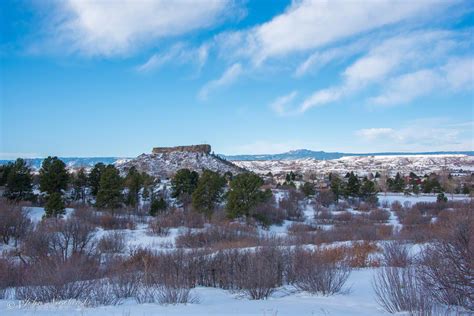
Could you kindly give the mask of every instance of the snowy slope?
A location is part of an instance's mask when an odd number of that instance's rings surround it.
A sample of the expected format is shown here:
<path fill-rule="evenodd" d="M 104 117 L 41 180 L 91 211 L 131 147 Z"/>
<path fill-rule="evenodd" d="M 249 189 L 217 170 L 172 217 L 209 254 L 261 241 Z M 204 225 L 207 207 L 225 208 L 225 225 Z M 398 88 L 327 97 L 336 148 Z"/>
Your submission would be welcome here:
<path fill-rule="evenodd" d="M 412 155 L 408 156 L 379 156 L 357 157 L 353 156 L 330 160 L 301 159 L 297 160 L 248 161 L 232 161 L 237 165 L 241 167 L 257 173 L 264 174 L 271 172 L 274 174 L 285 173 L 292 171 L 296 171 L 302 173 L 309 172 L 313 172 L 317 174 L 327 174 L 331 172 L 342 174 L 353 171 L 361 175 L 370 172 L 386 172 L 392 175 L 398 172 L 406 174 L 412 171 L 420 175 L 431 172 L 440 170 L 445 168 L 451 172 L 466 172 L 474 171 L 474 157 L 465 155 Z"/>
<path fill-rule="evenodd" d="M 201 172 L 206 169 L 221 173 L 230 172 L 234 174 L 242 172 L 242 169 L 234 164 L 219 157 L 211 154 L 187 152 L 175 151 L 176 152 L 153 154 L 143 154 L 134 159 L 117 161 L 116 166 L 123 173 L 134 165 L 140 172 L 146 172 L 152 176 L 163 177 L 169 177 L 175 173 L 180 169 L 185 168 L 199 172 Z"/>

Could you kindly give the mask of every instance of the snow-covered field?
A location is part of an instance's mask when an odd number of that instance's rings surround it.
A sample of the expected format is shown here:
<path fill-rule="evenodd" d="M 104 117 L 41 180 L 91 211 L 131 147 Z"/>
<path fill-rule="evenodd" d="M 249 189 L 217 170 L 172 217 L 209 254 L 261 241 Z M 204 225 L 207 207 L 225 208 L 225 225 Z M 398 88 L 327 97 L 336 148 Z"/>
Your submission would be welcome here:
<path fill-rule="evenodd" d="M 353 271 L 347 283 L 351 289 L 349 293 L 326 297 L 313 295 L 302 292 L 292 294 L 289 288 L 281 289 L 268 300 L 248 300 L 228 291 L 212 288 L 198 287 L 193 290 L 193 294 L 199 299 L 198 303 L 182 305 L 174 305 L 164 306 L 156 304 L 137 304 L 132 301 L 125 302 L 123 305 L 88 308 L 77 302 L 59 302 L 39 305 L 23 306 L 18 301 L 10 300 L 0 300 L 0 308 L 1 314 L 7 316 L 32 315 L 43 316 L 56 315 L 81 316 L 89 315 L 98 316 L 115 315 L 119 316 L 138 315 L 142 316 L 149 315 L 221 315 L 290 316 L 297 315 L 320 316 L 331 315 L 337 316 L 352 315 L 368 316 L 373 315 L 388 315 L 374 302 L 371 282 L 374 269 L 361 269 Z"/>
<path fill-rule="evenodd" d="M 126 300 L 123 304 L 115 306 L 108 306 L 90 307 L 80 302 L 72 301 L 63 301 L 44 304 L 40 304 L 9 299 L 0 300 L 0 315 L 10 315 L 14 316 L 25 315 L 55 315 L 59 316 L 68 315 L 119 316 L 144 315 L 257 315 L 261 316 L 306 315 L 336 316 L 349 315 L 389 315 L 376 302 L 371 283 L 377 268 L 353 269 L 346 285 L 347 293 L 330 296 L 322 296 L 296 291 L 289 285 L 281 288 L 267 300 L 250 300 L 230 291 L 214 288 L 198 287 L 192 290 L 193 296 L 197 298 L 197 303 L 176 305 L 138 304 L 132 299 Z M 174 249 L 174 239 L 181 233 L 183 228 L 172 228 L 168 236 L 162 237 L 149 234 L 146 224 L 138 224 L 135 230 L 119 230 L 124 234 L 128 248 L 145 247 L 157 250 Z M 378 195 L 380 203 L 386 201 L 390 203 L 397 201 L 401 203 L 432 202 L 436 201 L 436 195 L 429 195 L 409 196 L 383 193 Z M 288 234 L 288 227 L 293 222 L 285 221 L 283 225 L 279 226 L 272 225 L 266 233 L 282 236 Z M 31 207 L 28 214 L 34 222 L 40 221 L 44 213 L 44 208 Z M 307 207 L 304 211 L 307 223 L 312 222 L 314 213 L 312 207 Z M 399 225 L 398 218 L 392 213 L 389 223 L 395 226 Z M 100 229 L 96 232 L 96 239 L 111 232 Z M 455 195 L 454 200 L 467 200 L 467 196 Z M 66 216 L 70 216 L 72 209 L 66 209 Z"/>

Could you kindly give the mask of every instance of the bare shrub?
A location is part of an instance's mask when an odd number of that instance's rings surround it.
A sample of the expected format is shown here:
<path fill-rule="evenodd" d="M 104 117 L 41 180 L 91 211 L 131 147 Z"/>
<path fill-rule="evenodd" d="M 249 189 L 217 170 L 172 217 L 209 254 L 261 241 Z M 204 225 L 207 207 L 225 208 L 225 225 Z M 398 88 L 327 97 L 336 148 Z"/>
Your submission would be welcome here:
<path fill-rule="evenodd" d="M 75 255 L 65 262 L 53 257 L 43 257 L 41 260 L 29 265 L 25 272 L 25 285 L 16 289 L 16 299 L 40 302 L 50 302 L 54 300 L 61 300 L 72 299 L 83 300 L 90 296 L 94 284 L 94 280 L 98 274 L 98 261 L 86 257 L 81 255 Z"/>
<path fill-rule="evenodd" d="M 7 288 L 12 287 L 18 286 L 21 284 L 22 276 L 22 272 L 20 264 L 15 264 L 14 259 L 8 257 L 4 258 L 0 257 L 0 299 L 5 298 Z"/>
<path fill-rule="evenodd" d="M 409 249 L 407 245 L 399 241 L 391 241 L 393 242 L 388 242 L 383 245 L 382 249 L 383 249 L 382 255 L 383 265 L 391 267 L 400 267 L 398 268 L 406 267 L 411 264 L 412 260 L 409 253 Z"/>
<path fill-rule="evenodd" d="M 390 212 L 382 209 L 374 209 L 376 210 L 371 210 L 368 217 L 369 220 L 376 222 L 384 223 L 387 222 L 390 217 Z"/>
<path fill-rule="evenodd" d="M 15 241 L 15 245 L 17 244 L 18 240 L 25 236 L 31 228 L 31 221 L 28 216 L 26 211 L 18 204 L 15 204 L 3 199 L 0 199 L 0 237 L 5 244 L 8 244 L 12 237 Z"/>
<path fill-rule="evenodd" d="M 73 217 L 66 220 L 62 219 L 50 219 L 44 220 L 37 226 L 35 230 L 26 237 L 21 247 L 20 256 L 24 255 L 28 256 L 32 261 L 37 260 L 42 257 L 51 256 L 66 261 L 70 257 L 77 254 L 89 256 L 95 256 L 95 251 L 94 234 L 95 228 L 89 224 L 81 221 L 80 219 Z"/>
<path fill-rule="evenodd" d="M 283 279 L 283 273 L 284 269 L 283 264 L 283 257 L 281 251 L 273 247 L 263 247 L 253 251 L 247 251 L 241 254 L 240 268 L 237 275 L 237 285 L 238 291 L 250 298 L 255 300 L 266 299 L 273 294 L 277 287 L 282 285 Z"/>
<path fill-rule="evenodd" d="M 352 221 L 353 220 L 353 216 L 350 212 L 346 211 L 344 211 L 337 214 L 333 216 L 334 221 L 338 222 L 347 223 Z"/>
<path fill-rule="evenodd" d="M 395 212 L 396 213 L 400 212 L 404 209 L 403 208 L 402 204 L 398 201 L 394 201 L 394 203 L 393 201 L 390 207 L 391 211 Z"/>
<path fill-rule="evenodd" d="M 138 303 L 157 303 L 163 305 L 171 305 L 192 303 L 196 303 L 199 301 L 198 298 L 191 293 L 191 288 L 187 287 L 176 287 L 164 285 L 153 284 L 151 285 L 147 285 L 139 289 L 135 297 Z"/>
<path fill-rule="evenodd" d="M 135 229 L 136 225 L 135 221 L 130 216 L 121 214 L 114 214 L 107 212 L 102 212 L 102 214 L 98 215 L 98 225 L 106 230 L 127 229 Z"/>
<path fill-rule="evenodd" d="M 427 246 L 422 253 L 419 271 L 423 283 L 437 302 L 447 305 L 461 306 L 472 311 L 474 310 L 474 293 L 473 289 L 474 279 L 474 217 L 471 209 L 467 209 L 456 213 L 452 213 L 450 222 L 446 223 L 444 232 L 431 245 Z"/>
<path fill-rule="evenodd" d="M 380 306 L 390 313 L 407 312 L 418 315 L 432 315 L 433 303 L 430 297 L 417 277 L 415 269 L 412 267 L 403 268 L 391 267 L 384 267 L 377 271 L 372 282 L 376 300 Z"/>
<path fill-rule="evenodd" d="M 289 220 L 303 220 L 304 216 L 302 208 L 301 203 L 304 197 L 304 196 L 301 192 L 296 190 L 290 189 L 286 197 L 285 197 L 279 201 L 279 207 L 285 211 L 286 211 L 288 221 Z"/>
<path fill-rule="evenodd" d="M 327 224 L 332 223 L 333 219 L 333 215 L 332 214 L 327 208 L 322 208 L 324 209 L 321 209 L 317 212 L 315 212 L 315 216 L 314 216 L 317 222 L 321 224 Z"/>
<path fill-rule="evenodd" d="M 125 236 L 123 232 L 115 231 L 107 234 L 100 239 L 98 243 L 98 250 L 102 253 L 121 253 L 125 250 L 126 246 L 125 240 Z"/>
<path fill-rule="evenodd" d="M 220 225 L 214 225 L 205 229 L 205 230 L 197 232 L 192 232 L 191 230 L 187 230 L 184 234 L 178 236 L 175 242 L 177 247 L 197 248 L 206 247 L 223 248 L 222 245 L 225 244 L 227 248 L 236 247 L 242 247 L 253 246 L 258 243 L 258 237 L 257 230 L 251 226 L 234 222 L 227 222 Z"/>
<path fill-rule="evenodd" d="M 375 258 L 371 258 L 371 254 L 372 254 L 380 250 L 375 243 L 367 241 L 362 242 L 358 242 L 354 243 L 349 247 L 346 248 L 349 259 L 349 265 L 352 267 L 359 267 L 359 268 L 371 266 L 378 266 L 379 262 Z"/>
<path fill-rule="evenodd" d="M 155 219 L 150 220 L 148 224 L 148 228 L 151 233 L 156 235 L 164 237 L 169 235 L 170 229 L 165 222 L 163 226 L 163 224 L 162 220 L 158 218 L 153 218 Z"/>
<path fill-rule="evenodd" d="M 89 306 L 95 307 L 101 305 L 116 305 L 121 303 L 121 299 L 120 301 L 113 292 L 112 283 L 107 279 L 99 279 L 101 280 L 96 280 L 91 288 L 90 295 L 85 299 L 85 303 Z"/>
<path fill-rule="evenodd" d="M 319 190 L 316 199 L 317 202 L 325 207 L 328 207 L 335 202 L 335 197 L 332 191 L 330 190 Z"/>
<path fill-rule="evenodd" d="M 351 269 L 347 263 L 342 260 L 338 260 L 333 257 L 334 252 L 331 250 L 327 250 L 305 251 L 300 249 L 295 251 L 293 258 L 293 272 L 294 279 L 293 283 L 295 287 L 301 290 L 316 294 L 331 295 L 341 292 L 344 285 L 349 277 Z"/>
<path fill-rule="evenodd" d="M 289 234 L 297 234 L 302 233 L 315 231 L 316 229 L 317 228 L 309 224 L 303 223 L 295 222 L 290 225 L 289 225 L 287 229 Z"/>
<path fill-rule="evenodd" d="M 287 218 L 287 214 L 285 210 L 280 206 L 282 205 L 277 205 L 274 198 L 271 199 L 254 207 L 250 212 L 250 215 L 261 222 L 265 226 L 269 226 L 273 224 L 281 225 L 286 218 Z"/>

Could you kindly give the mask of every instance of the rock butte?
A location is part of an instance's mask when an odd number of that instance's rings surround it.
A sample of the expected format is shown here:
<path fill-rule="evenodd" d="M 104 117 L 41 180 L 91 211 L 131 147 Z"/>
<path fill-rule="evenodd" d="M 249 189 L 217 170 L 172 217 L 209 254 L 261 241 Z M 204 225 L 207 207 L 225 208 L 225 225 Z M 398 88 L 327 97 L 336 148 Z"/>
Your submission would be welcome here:
<path fill-rule="evenodd" d="M 199 153 L 210 154 L 211 152 L 211 146 L 208 144 L 201 144 L 197 145 L 184 146 L 166 147 L 154 147 L 152 150 L 152 154 L 158 154 L 176 152 L 190 152 Z"/>

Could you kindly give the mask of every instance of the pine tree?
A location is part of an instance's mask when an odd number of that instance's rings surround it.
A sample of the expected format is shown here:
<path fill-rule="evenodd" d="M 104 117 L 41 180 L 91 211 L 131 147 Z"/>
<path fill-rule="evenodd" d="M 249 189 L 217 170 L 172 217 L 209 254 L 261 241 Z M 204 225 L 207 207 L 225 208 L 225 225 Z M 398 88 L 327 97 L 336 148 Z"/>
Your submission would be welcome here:
<path fill-rule="evenodd" d="M 365 177 L 360 187 L 360 198 L 366 202 L 375 204 L 377 201 L 377 191 L 375 187 L 375 183 L 373 181 L 369 180 Z"/>
<path fill-rule="evenodd" d="M 97 163 L 93 168 L 89 174 L 88 181 L 88 185 L 90 186 L 91 190 L 91 194 L 95 197 L 96 197 L 99 190 L 100 180 L 102 173 L 105 169 L 105 165 L 102 163 Z"/>
<path fill-rule="evenodd" d="M 189 201 L 193 193 L 197 186 L 199 178 L 199 174 L 197 172 L 186 169 L 179 169 L 176 173 L 171 182 L 172 188 L 172 197 L 176 198 L 182 202 L 182 203 L 187 204 Z"/>
<path fill-rule="evenodd" d="M 11 200 L 15 200 L 18 201 L 23 200 L 27 200 L 32 198 L 32 180 L 31 171 L 24 159 L 19 158 L 13 163 L 9 163 L 4 170 L 6 173 L 5 189 L 4 196 Z"/>
<path fill-rule="evenodd" d="M 398 171 L 394 179 L 388 179 L 387 182 L 389 190 L 393 192 L 403 192 L 405 186 L 405 182 L 402 176 Z"/>
<path fill-rule="evenodd" d="M 5 186 L 7 182 L 8 174 L 11 169 L 13 164 L 11 163 L 7 163 L 9 164 L 1 165 L 0 166 L 0 186 Z"/>
<path fill-rule="evenodd" d="M 101 175 L 98 193 L 97 192 L 96 206 L 102 208 L 113 210 L 121 207 L 123 202 L 123 197 L 122 193 L 123 185 L 123 180 L 120 176 L 119 171 L 112 165 L 106 166 Z"/>
<path fill-rule="evenodd" d="M 126 204 L 135 208 L 138 204 L 139 198 L 139 193 L 143 185 L 143 178 L 141 174 L 137 171 L 135 167 L 131 167 L 125 179 L 125 185 L 128 189 L 128 193 L 126 199 Z"/>
<path fill-rule="evenodd" d="M 80 200 L 84 202 L 85 200 L 86 191 L 87 185 L 87 176 L 85 172 L 84 168 L 81 168 L 73 178 L 72 184 L 74 189 L 75 199 L 76 200 Z"/>
<path fill-rule="evenodd" d="M 349 197 L 355 197 L 359 196 L 360 184 L 360 182 L 357 176 L 352 172 L 349 175 L 345 191 L 345 195 Z"/>
<path fill-rule="evenodd" d="M 167 204 L 163 197 L 158 198 L 160 199 L 153 198 L 150 207 L 150 214 L 151 216 L 155 216 L 159 213 L 160 213 L 164 212 L 167 208 Z"/>
<path fill-rule="evenodd" d="M 198 181 L 197 186 L 192 195 L 192 204 L 194 208 L 198 211 L 202 212 L 210 216 L 216 205 L 221 199 L 223 190 L 226 183 L 225 178 L 221 176 L 217 173 L 209 170 L 205 170 L 202 174 Z"/>
<path fill-rule="evenodd" d="M 58 192 L 54 192 L 48 195 L 46 204 L 44 208 L 45 210 L 45 217 L 57 217 L 62 215 L 65 214 L 65 206 L 60 193 Z"/>
<path fill-rule="evenodd" d="M 334 196 L 336 202 L 338 202 L 341 195 L 344 191 L 344 189 L 342 185 L 343 184 L 340 178 L 336 175 L 331 173 L 329 176 L 330 180 L 330 188 Z"/>
<path fill-rule="evenodd" d="M 43 162 L 40 171 L 40 190 L 49 194 L 55 193 L 55 192 L 59 193 L 63 190 L 66 190 L 68 183 L 69 175 L 66 169 L 66 166 L 63 161 L 55 157 L 48 156 Z"/>
<path fill-rule="evenodd" d="M 301 190 L 305 196 L 314 196 L 315 194 L 315 189 L 313 184 L 309 182 L 305 182 L 301 188 Z"/>
<path fill-rule="evenodd" d="M 227 208 L 229 217 L 233 218 L 244 215 L 248 216 L 251 209 L 266 200 L 270 197 L 268 193 L 261 190 L 261 187 L 264 183 L 263 179 L 253 173 L 243 173 L 234 177 L 234 178 L 230 183 L 230 190 L 227 196 Z"/>

